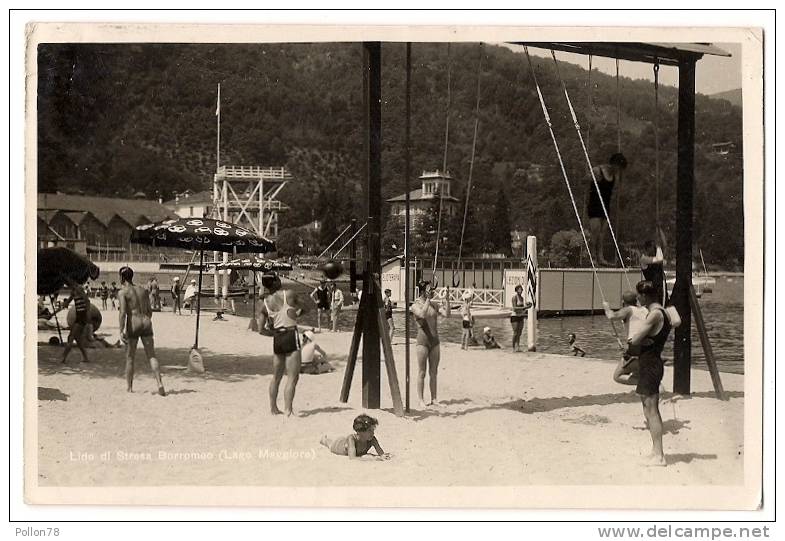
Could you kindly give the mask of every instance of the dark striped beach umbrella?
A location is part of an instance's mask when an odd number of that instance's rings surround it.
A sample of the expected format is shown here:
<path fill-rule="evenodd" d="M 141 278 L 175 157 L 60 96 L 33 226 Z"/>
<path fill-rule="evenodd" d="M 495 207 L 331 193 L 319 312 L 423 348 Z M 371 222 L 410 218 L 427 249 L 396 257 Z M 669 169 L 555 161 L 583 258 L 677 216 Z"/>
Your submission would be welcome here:
<path fill-rule="evenodd" d="M 256 310 L 256 293 L 257 279 L 256 272 L 265 272 L 267 271 L 284 272 L 293 270 L 292 264 L 286 262 L 262 258 L 258 257 L 240 258 L 233 259 L 226 262 L 220 262 L 212 264 L 208 264 L 208 268 L 220 270 L 233 270 L 240 271 L 249 270 L 253 271 L 252 319 L 249 325 L 252 331 L 257 331 Z"/>
<path fill-rule="evenodd" d="M 273 241 L 260 236 L 245 228 L 224 221 L 205 218 L 181 218 L 166 220 L 156 223 L 137 226 L 132 233 L 131 242 L 153 246 L 182 248 L 190 250 L 247 253 L 266 253 L 275 251 L 275 245 Z"/>
<path fill-rule="evenodd" d="M 95 280 L 99 275 L 100 270 L 95 264 L 79 254 L 65 247 L 54 247 L 39 249 L 37 257 L 37 295 L 54 295 L 71 281 L 81 285 L 90 279 Z"/>
<path fill-rule="evenodd" d="M 62 344 L 62 337 L 54 303 L 54 298 L 60 289 L 72 283 L 83 284 L 90 279 L 94 280 L 98 278 L 100 271 L 96 265 L 81 255 L 65 247 L 52 247 L 39 250 L 37 256 L 37 294 L 48 296 L 53 310 L 59 338 Z"/>
<path fill-rule="evenodd" d="M 215 268 L 218 270 L 236 270 L 270 271 L 289 271 L 293 270 L 292 265 L 286 262 L 276 260 L 266 259 L 257 257 L 251 258 L 238 258 L 230 260 L 226 262 L 208 263 L 208 268 Z"/>
<path fill-rule="evenodd" d="M 166 220 L 156 223 L 137 226 L 131 236 L 131 242 L 156 247 L 172 247 L 200 251 L 200 259 L 198 286 L 200 293 L 202 288 L 202 270 L 204 263 L 204 251 L 216 251 L 233 253 L 268 253 L 276 250 L 275 242 L 258 235 L 250 230 L 225 221 L 206 218 L 181 218 Z M 200 301 L 201 295 L 197 295 L 197 313 L 194 345 L 191 354 L 191 360 L 197 359 L 197 365 L 201 365 L 201 357 L 198 352 Z"/>

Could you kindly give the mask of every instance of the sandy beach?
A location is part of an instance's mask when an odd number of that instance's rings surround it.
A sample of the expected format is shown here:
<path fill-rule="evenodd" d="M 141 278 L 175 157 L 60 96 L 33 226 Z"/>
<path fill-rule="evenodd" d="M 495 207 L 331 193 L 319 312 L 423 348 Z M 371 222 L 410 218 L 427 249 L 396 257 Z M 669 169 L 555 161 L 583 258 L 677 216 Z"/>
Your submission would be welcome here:
<path fill-rule="evenodd" d="M 641 458 L 651 447 L 635 389 L 612 382 L 613 363 L 597 359 L 482 349 L 461 350 L 458 344 L 442 344 L 439 406 L 417 411 L 412 380 L 412 411 L 405 419 L 393 415 L 387 384 L 383 381 L 382 410 L 368 412 L 379 419 L 377 436 L 385 451 L 394 454 L 389 462 L 366 457 L 355 461 L 332 454 L 318 443 L 321 435 L 340 436 L 350 434 L 353 418 L 361 412 L 361 364 L 357 368 L 348 405 L 338 400 L 350 339 L 350 333 L 323 333 L 316 336 L 337 371 L 320 375 L 301 375 L 295 402 L 296 417 L 270 416 L 266 391 L 271 377 L 272 339 L 247 331 L 248 319 L 228 315 L 228 321 L 212 321 L 213 314 L 202 314 L 200 344 L 207 372 L 198 376 L 185 371 L 196 316 L 176 316 L 168 312 L 154 314 L 156 344 L 168 397 L 159 397 L 142 349 L 137 352 L 135 393 L 125 392 L 123 349 L 92 349 L 92 363 L 81 363 L 78 349 L 72 352 L 67 365 L 60 364 L 62 348 L 45 344 L 50 334 L 38 334 L 38 470 L 40 486 L 144 486 L 189 485 L 238 486 L 332 486 L 355 485 L 416 486 L 630 485 L 740 485 L 744 483 L 743 375 L 722 374 L 729 401 L 715 399 L 708 372 L 693 370 L 693 394 L 689 398 L 664 394 L 661 406 L 665 430 L 664 442 L 668 465 L 664 468 L 641 468 Z M 393 346 L 402 389 L 404 384 L 404 352 L 401 329 Z M 117 336 L 117 314 L 109 310 L 99 333 Z M 669 392 L 673 375 L 667 367 L 663 384 Z"/>

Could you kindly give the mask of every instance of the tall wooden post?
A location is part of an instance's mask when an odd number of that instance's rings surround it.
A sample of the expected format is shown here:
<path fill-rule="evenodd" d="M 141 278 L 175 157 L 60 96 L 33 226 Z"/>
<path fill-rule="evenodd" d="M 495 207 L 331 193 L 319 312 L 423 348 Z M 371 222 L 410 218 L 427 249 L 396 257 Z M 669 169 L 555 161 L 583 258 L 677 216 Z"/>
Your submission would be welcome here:
<path fill-rule="evenodd" d="M 404 253 L 405 276 L 404 280 L 405 336 L 405 411 L 409 412 L 410 402 L 410 338 L 409 315 L 409 305 L 411 293 L 410 274 L 410 168 L 410 128 L 411 106 L 411 43 L 406 43 L 406 50 L 405 108 L 405 142 L 404 146 L 405 176 L 404 182 L 405 198 Z"/>
<path fill-rule="evenodd" d="M 381 220 L 381 42 L 364 42 L 363 47 L 363 81 L 364 93 L 366 166 L 365 199 L 368 219 L 366 228 L 367 236 L 367 263 L 363 284 L 363 294 L 368 296 L 369 307 L 367 314 L 374 314 L 378 308 L 373 288 L 374 277 L 381 276 L 380 224 Z M 362 376 L 362 403 L 364 408 L 375 409 L 380 408 L 380 389 L 381 385 L 380 362 L 380 332 L 378 319 L 373 317 L 365 317 L 363 323 L 362 357 L 363 361 Z"/>
<path fill-rule="evenodd" d="M 537 249 L 536 236 L 527 236 L 527 265 L 526 296 L 526 302 L 532 304 L 528 310 L 527 325 L 527 349 L 532 352 L 537 350 L 537 332 L 538 288 L 538 272 Z"/>
<path fill-rule="evenodd" d="M 676 280 L 671 299 L 683 321 L 675 331 L 673 388 L 675 393 L 690 394 L 691 358 L 691 309 L 689 299 L 689 293 L 692 277 L 694 158 L 695 122 L 695 75 L 696 59 L 690 58 L 679 61 L 679 86 L 678 123 L 676 228 L 677 232 L 676 247 Z"/>
<path fill-rule="evenodd" d="M 357 251 L 356 247 L 357 241 L 355 239 L 350 242 L 349 254 L 350 259 L 349 268 L 350 279 L 349 286 L 350 293 L 354 296 L 357 292 L 357 264 L 356 260 L 357 256 Z M 351 221 L 349 234 L 351 239 L 354 237 L 357 231 L 357 220 L 353 218 Z"/>

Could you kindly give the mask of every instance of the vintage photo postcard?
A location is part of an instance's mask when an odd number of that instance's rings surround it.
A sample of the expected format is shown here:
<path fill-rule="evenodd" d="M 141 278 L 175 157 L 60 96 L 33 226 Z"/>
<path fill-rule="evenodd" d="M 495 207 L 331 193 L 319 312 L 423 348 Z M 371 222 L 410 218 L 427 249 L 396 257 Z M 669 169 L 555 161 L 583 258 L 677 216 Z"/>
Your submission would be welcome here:
<path fill-rule="evenodd" d="M 757 509 L 762 499 L 763 249 L 763 33 L 755 28 L 364 27 L 140 24 L 29 23 L 26 48 L 25 500 L 31 504 L 102 504 L 607 509 Z"/>

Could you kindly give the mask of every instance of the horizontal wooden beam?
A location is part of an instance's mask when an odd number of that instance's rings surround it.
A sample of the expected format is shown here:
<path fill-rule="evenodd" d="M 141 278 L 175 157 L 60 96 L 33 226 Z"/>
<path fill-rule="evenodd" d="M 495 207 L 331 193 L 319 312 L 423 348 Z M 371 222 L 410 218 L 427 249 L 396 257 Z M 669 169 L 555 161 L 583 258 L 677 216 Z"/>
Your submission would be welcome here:
<path fill-rule="evenodd" d="M 680 61 L 690 60 L 697 61 L 704 55 L 688 51 L 681 51 L 672 48 L 660 47 L 639 43 L 588 42 L 583 43 L 545 42 L 514 42 L 514 44 L 572 53 L 654 64 L 658 63 L 665 65 L 678 66 Z"/>

